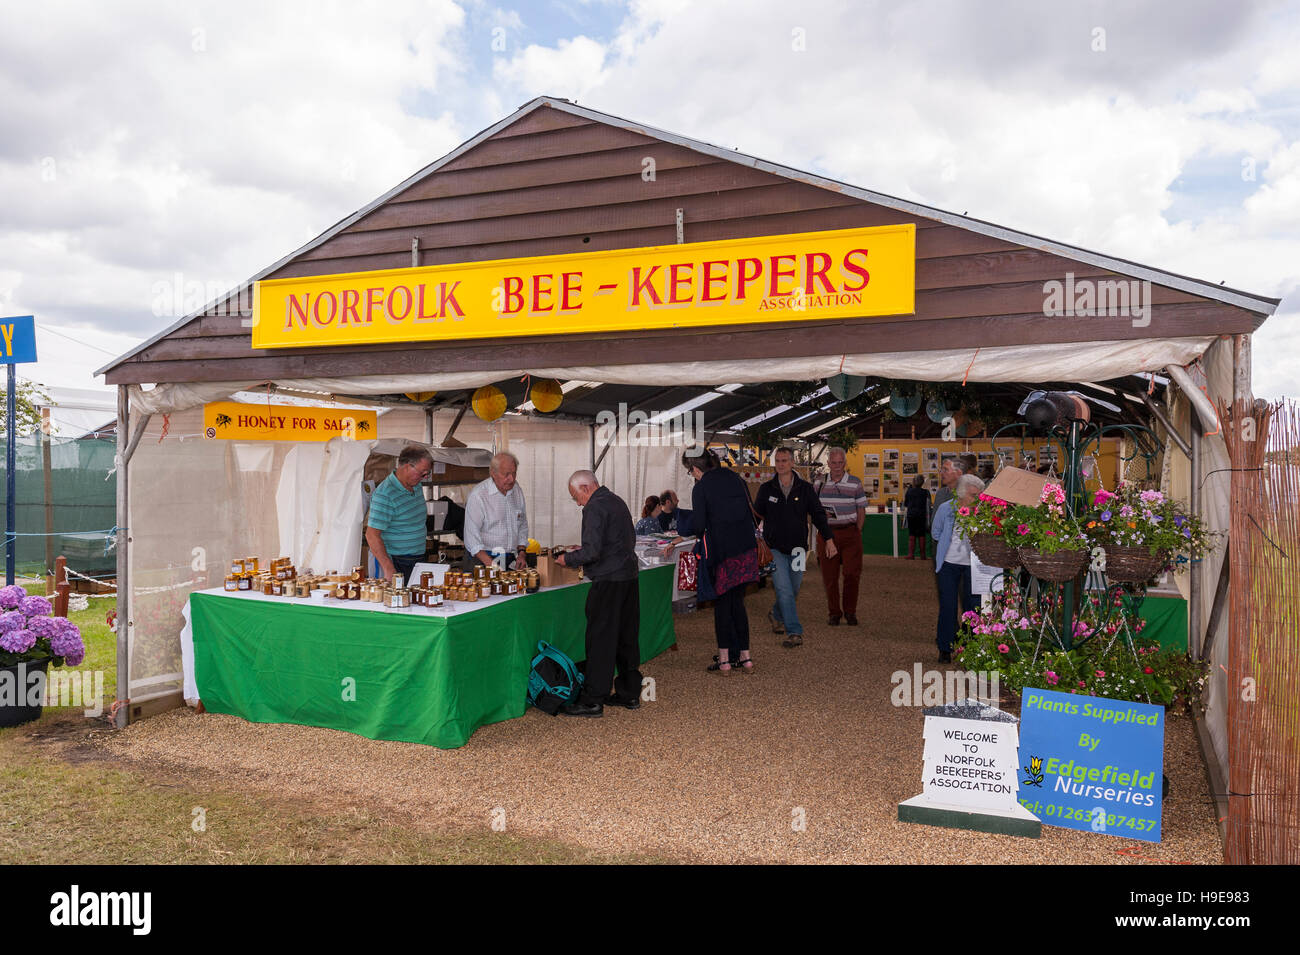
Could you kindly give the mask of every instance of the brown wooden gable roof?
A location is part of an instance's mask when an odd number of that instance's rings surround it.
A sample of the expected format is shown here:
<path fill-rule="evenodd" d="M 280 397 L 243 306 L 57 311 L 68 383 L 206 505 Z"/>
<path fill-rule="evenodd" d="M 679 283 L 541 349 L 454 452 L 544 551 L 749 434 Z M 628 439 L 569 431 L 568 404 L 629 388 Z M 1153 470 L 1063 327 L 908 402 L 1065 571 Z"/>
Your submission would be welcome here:
<path fill-rule="evenodd" d="M 953 342 L 998 345 L 1252 332 L 1278 301 L 1210 285 L 831 181 L 547 98 L 540 97 L 258 275 L 262 279 L 409 267 L 416 239 L 420 266 L 670 244 L 676 241 L 676 209 L 683 209 L 687 242 L 912 222 L 917 225 L 916 315 L 841 321 L 796 322 L 711 329 L 365 346 L 357 348 L 252 349 L 246 313 L 235 310 L 234 294 L 185 319 L 103 369 L 108 383 L 296 378 L 469 369 L 503 371 L 552 366 L 632 363 L 689 352 L 696 359 L 916 350 L 950 347 Z M 1061 319 L 1043 317 L 1043 283 L 1070 272 L 1079 278 L 1129 276 L 1153 280 L 1154 315 L 1148 328 L 1135 328 L 1128 318 Z M 655 177 L 642 176 L 651 159 Z"/>

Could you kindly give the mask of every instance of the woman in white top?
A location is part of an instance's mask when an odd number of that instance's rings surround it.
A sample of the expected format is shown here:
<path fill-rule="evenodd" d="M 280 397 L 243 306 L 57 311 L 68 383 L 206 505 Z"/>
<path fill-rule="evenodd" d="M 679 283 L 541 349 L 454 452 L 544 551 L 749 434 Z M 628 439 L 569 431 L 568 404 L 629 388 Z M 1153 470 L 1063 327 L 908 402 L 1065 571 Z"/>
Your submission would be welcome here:
<path fill-rule="evenodd" d="M 956 633 L 958 606 L 959 601 L 961 613 L 975 608 L 974 596 L 971 590 L 971 553 L 969 540 L 955 526 L 956 508 L 973 506 L 985 483 L 974 475 L 965 474 L 957 482 L 954 497 L 940 505 L 934 516 L 931 535 L 937 541 L 936 554 L 936 570 L 939 594 L 939 613 L 936 630 L 936 639 L 941 663 L 951 662 L 951 652 Z"/>

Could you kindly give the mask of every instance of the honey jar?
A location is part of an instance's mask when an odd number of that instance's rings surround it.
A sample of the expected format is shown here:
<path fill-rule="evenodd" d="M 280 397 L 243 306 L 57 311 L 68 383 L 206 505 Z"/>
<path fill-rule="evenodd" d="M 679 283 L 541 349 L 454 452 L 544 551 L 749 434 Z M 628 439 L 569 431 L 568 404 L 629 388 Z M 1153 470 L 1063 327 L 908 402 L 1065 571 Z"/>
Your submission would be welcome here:
<path fill-rule="evenodd" d="M 233 573 L 226 576 L 224 583 L 224 592 L 237 592 L 239 588 L 239 579 L 237 575 Z"/>
<path fill-rule="evenodd" d="M 253 578 L 251 574 L 246 573 L 240 575 L 237 579 L 238 591 L 250 591 L 252 587 Z"/>
<path fill-rule="evenodd" d="M 260 572 L 260 559 L 257 557 L 246 557 L 244 560 L 245 572 L 257 576 Z"/>
<path fill-rule="evenodd" d="M 420 588 L 429 588 L 432 584 L 434 573 L 426 571 L 421 573 L 420 578 Z"/>
<path fill-rule="evenodd" d="M 242 576 L 245 570 L 243 558 L 237 558 L 231 560 L 231 569 L 230 574 L 235 577 Z"/>
<path fill-rule="evenodd" d="M 540 575 L 538 571 L 534 569 L 530 569 L 527 573 L 526 584 L 526 593 L 536 593 L 540 588 Z"/>

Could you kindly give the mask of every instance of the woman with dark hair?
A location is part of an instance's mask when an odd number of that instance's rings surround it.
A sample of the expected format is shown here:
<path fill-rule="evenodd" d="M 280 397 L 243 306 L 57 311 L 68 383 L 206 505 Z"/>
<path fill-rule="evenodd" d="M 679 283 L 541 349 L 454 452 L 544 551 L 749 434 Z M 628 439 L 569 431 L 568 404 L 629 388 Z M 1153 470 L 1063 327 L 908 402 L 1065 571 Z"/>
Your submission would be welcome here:
<path fill-rule="evenodd" d="M 919 545 L 920 559 L 927 560 L 926 541 L 929 530 L 931 496 L 924 486 L 925 477 L 919 473 L 913 480 L 904 497 L 904 503 L 909 540 L 907 559 L 915 559 L 915 552 Z"/>
<path fill-rule="evenodd" d="M 746 483 L 734 471 L 721 467 L 713 454 L 705 450 L 693 455 L 689 451 L 683 454 L 682 463 L 695 479 L 691 510 L 679 509 L 678 534 L 698 536 L 695 552 L 699 557 L 697 598 L 713 600 L 716 639 L 718 648 L 717 660 L 707 669 L 726 675 L 735 667 L 751 673 L 753 666 L 750 652 L 748 619 L 743 601 L 747 585 L 760 577 L 755 522 Z"/>
<path fill-rule="evenodd" d="M 661 500 L 658 496 L 651 495 L 646 498 L 642 508 L 641 519 L 635 524 L 635 533 L 640 536 L 658 534 L 662 532 L 659 517 L 663 510 Z"/>

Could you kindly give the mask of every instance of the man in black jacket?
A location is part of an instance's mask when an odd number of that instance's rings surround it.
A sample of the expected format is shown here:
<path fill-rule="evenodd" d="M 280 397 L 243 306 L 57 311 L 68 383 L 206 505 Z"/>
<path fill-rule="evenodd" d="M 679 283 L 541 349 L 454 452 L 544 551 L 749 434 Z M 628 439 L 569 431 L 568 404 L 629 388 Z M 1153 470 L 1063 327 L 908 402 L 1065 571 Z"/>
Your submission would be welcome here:
<path fill-rule="evenodd" d="M 810 518 L 825 543 L 828 557 L 834 557 L 837 552 L 832 532 L 815 489 L 793 471 L 793 453 L 787 448 L 778 448 L 772 458 L 777 475 L 759 488 L 754 507 L 763 520 L 763 536 L 773 553 L 776 602 L 769 615 L 775 633 L 786 633 L 783 647 L 790 648 L 803 644 L 803 629 L 797 614 L 796 600 L 807 561 L 807 529 Z"/>
<path fill-rule="evenodd" d="M 603 705 L 617 705 L 632 710 L 639 708 L 642 678 L 640 671 L 638 561 L 635 554 L 635 531 L 630 512 L 624 501 L 602 485 L 592 471 L 579 470 L 569 478 L 569 495 L 583 508 L 581 548 L 556 557 L 563 566 L 583 566 L 585 576 L 592 581 L 585 608 L 587 617 L 585 678 L 580 699 L 563 707 L 565 715 L 595 717 L 603 716 Z"/>

